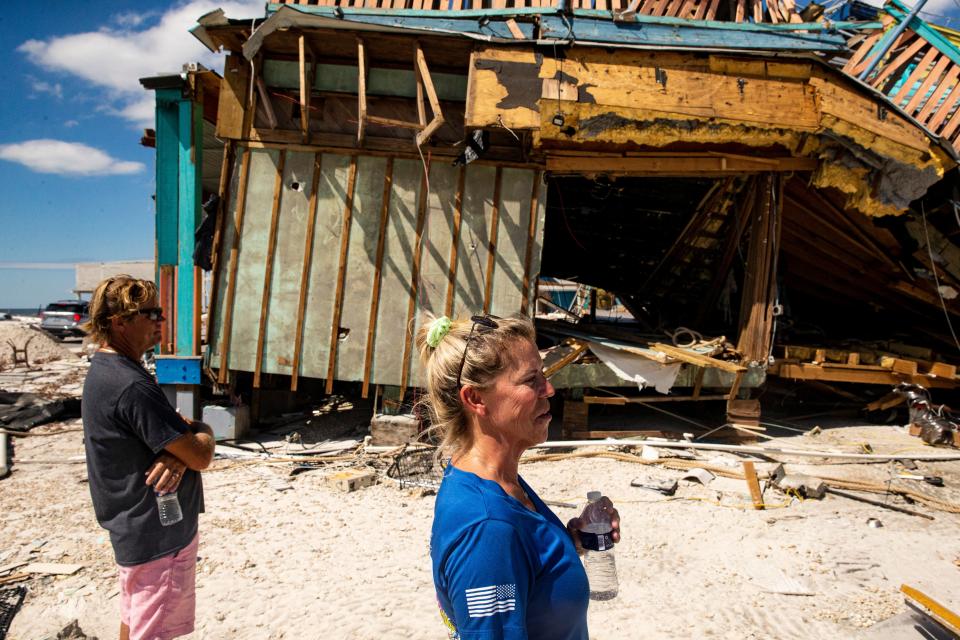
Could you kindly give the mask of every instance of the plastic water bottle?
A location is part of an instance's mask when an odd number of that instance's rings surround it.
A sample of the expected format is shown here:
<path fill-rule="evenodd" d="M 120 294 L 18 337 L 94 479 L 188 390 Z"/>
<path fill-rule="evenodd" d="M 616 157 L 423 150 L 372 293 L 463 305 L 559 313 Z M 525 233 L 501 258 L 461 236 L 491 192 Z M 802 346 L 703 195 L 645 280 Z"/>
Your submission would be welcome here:
<path fill-rule="evenodd" d="M 159 516 L 162 526 L 170 526 L 179 522 L 183 519 L 183 515 L 176 491 L 156 496 Z"/>
<path fill-rule="evenodd" d="M 581 516 L 580 540 L 585 552 L 583 556 L 583 563 L 587 574 L 590 587 L 590 599 L 595 600 L 610 600 L 618 595 L 618 581 L 613 546 L 611 516 L 599 501 L 602 494 L 597 491 L 592 491 L 587 494 L 587 503 Z"/>

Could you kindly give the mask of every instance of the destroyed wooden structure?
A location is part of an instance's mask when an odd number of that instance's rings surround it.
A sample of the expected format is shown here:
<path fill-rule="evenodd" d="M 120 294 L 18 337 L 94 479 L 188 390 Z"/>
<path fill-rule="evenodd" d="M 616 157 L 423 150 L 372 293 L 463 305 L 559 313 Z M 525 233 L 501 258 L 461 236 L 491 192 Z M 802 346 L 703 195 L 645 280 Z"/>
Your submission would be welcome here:
<path fill-rule="evenodd" d="M 852 326 L 873 340 L 914 329 L 929 350 L 922 372 L 900 362 L 868 364 L 849 354 L 843 366 L 873 383 L 935 376 L 937 384 L 956 384 L 956 370 L 933 355 L 947 346 L 942 313 L 960 314 L 929 273 L 960 286 L 960 253 L 943 231 L 956 174 L 958 52 L 915 17 L 892 48 L 881 51 L 887 26 L 905 18 L 896 1 L 875 23 L 807 23 L 791 2 L 685 0 L 507 2 L 325 1 L 269 4 L 265 18 L 234 20 L 217 11 L 200 18 L 193 32 L 209 49 L 227 53 L 223 77 L 200 67 L 143 83 L 157 92 L 158 258 L 162 301 L 176 312 L 165 331 L 165 350 L 196 380 L 201 366 L 221 388 L 298 390 L 309 379 L 330 393 L 338 381 L 357 382 L 364 397 L 377 387 L 400 399 L 422 382 L 411 340 L 424 311 L 448 315 L 534 313 L 539 275 L 562 277 L 614 292 L 638 321 L 631 330 L 592 323 L 543 323 L 542 334 L 568 346 L 549 362 L 557 388 L 631 387 L 603 364 L 583 361 L 584 341 L 664 363 L 683 363 L 672 385 L 691 389 L 683 398 L 725 400 L 732 415 L 758 416 L 756 403 L 738 403 L 770 373 L 797 379 L 832 380 L 826 358 L 794 359 L 775 345 L 803 339 L 800 321 L 849 338 Z M 203 194 L 219 195 L 213 244 L 213 278 L 205 350 L 201 350 L 198 276 L 190 254 Z M 728 335 L 732 349 L 701 351 L 671 345 L 664 333 L 686 325 L 707 336 Z M 567 419 L 587 413 L 582 393 L 569 396 Z M 587 403 L 629 403 L 631 395 L 615 400 L 587 393 Z M 854 77 L 882 53 L 864 83 Z"/>

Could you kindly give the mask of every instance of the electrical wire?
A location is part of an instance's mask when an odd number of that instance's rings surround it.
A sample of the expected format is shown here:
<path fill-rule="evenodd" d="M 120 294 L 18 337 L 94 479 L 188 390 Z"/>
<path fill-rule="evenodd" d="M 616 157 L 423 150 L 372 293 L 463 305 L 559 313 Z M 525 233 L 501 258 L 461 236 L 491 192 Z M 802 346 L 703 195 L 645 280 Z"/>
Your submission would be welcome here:
<path fill-rule="evenodd" d="M 924 235 L 929 258 L 931 270 L 933 275 L 939 299 L 946 321 L 948 327 L 959 352 L 960 352 L 960 342 L 955 331 L 941 291 L 939 278 L 937 272 L 927 227 L 927 223 L 924 204 L 921 201 L 921 210 Z"/>

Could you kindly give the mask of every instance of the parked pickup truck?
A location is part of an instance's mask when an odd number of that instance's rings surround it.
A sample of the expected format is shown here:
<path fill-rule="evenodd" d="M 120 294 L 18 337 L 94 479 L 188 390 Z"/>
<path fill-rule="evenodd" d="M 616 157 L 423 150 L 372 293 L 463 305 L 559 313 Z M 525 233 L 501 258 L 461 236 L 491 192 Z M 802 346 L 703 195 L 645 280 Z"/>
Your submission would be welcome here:
<path fill-rule="evenodd" d="M 50 303 L 42 313 L 41 328 L 47 332 L 61 339 L 70 336 L 81 336 L 86 335 L 79 326 L 88 320 L 88 302 L 79 300 L 69 300 Z"/>

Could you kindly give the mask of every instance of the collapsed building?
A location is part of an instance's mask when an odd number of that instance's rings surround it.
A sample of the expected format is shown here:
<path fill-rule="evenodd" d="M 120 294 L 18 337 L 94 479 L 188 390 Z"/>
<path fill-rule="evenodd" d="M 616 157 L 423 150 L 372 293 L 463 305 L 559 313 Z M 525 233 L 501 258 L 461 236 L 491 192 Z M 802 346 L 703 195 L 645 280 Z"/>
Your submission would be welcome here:
<path fill-rule="evenodd" d="M 422 382 L 412 338 L 425 312 L 464 317 L 476 313 L 536 315 L 548 372 L 563 397 L 566 434 L 589 435 L 589 405 L 677 400 L 725 402 L 729 421 L 755 428 L 761 408 L 750 392 L 772 375 L 793 380 L 886 385 L 899 382 L 954 388 L 960 347 L 950 321 L 960 315 L 960 249 L 955 245 L 960 53 L 946 35 L 894 0 L 870 20 L 830 21 L 787 0 L 622 0 L 340 1 L 270 3 L 263 18 L 234 20 L 217 11 L 201 17 L 193 32 L 209 49 L 227 53 L 223 76 L 192 64 L 183 73 L 142 79 L 156 94 L 157 122 L 143 141 L 157 148 L 157 264 L 162 303 L 169 310 L 156 371 L 186 413 L 196 414 L 199 385 L 209 384 L 253 402 L 255 415 L 309 390 L 328 393 L 349 382 L 384 407 L 399 407 Z M 606 322 L 597 291 L 628 320 Z M 553 292 L 572 287 L 582 304 L 564 304 Z M 201 287 L 203 269 L 213 271 L 209 291 Z M 670 396 L 637 392 L 648 385 Z"/>

